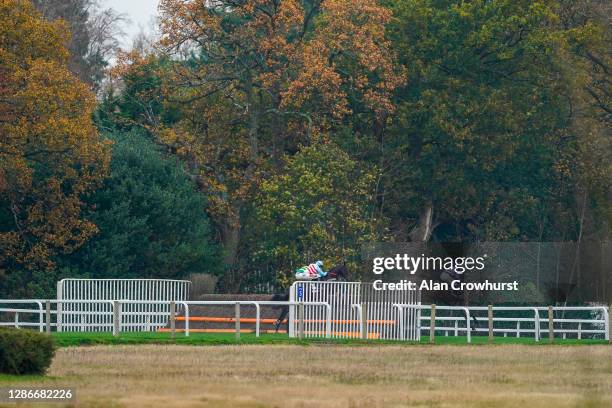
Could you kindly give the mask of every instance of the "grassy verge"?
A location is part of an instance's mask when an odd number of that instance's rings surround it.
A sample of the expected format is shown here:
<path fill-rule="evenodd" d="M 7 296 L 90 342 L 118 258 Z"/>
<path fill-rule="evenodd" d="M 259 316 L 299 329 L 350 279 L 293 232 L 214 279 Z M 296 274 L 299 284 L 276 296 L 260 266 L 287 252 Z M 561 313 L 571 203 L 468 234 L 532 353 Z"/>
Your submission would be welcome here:
<path fill-rule="evenodd" d="M 75 388 L 78 408 L 175 408 L 195 407 L 218 408 L 253 408 L 272 407 L 295 408 L 333 407 L 368 408 L 376 407 L 503 408 L 527 407 L 532 408 L 612 408 L 612 388 L 611 375 L 612 347 L 600 345 L 584 347 L 570 345 L 532 346 L 527 344 L 463 347 L 453 345 L 356 347 L 333 344 L 324 346 L 280 345 L 197 347 L 189 345 L 168 346 L 157 344 L 59 348 L 46 378 L 26 377 L 0 377 L 0 386 L 48 388 Z M 228 336 L 193 336 L 196 340 L 228 338 Z M 372 345 L 388 344 L 372 341 Z M 126 333 L 124 340 L 134 336 Z"/>
<path fill-rule="evenodd" d="M 373 346 L 388 345 L 413 345 L 419 342 L 406 342 L 382 340 L 342 339 L 308 338 L 302 340 L 291 338 L 284 334 L 262 334 L 259 338 L 250 333 L 242 335 L 238 342 L 233 333 L 193 333 L 186 337 L 182 334 L 177 334 L 176 338 L 172 339 L 171 334 L 150 332 L 142 333 L 122 333 L 119 337 L 114 337 L 109 333 L 72 333 L 53 333 L 54 337 L 58 346 L 63 347 L 90 345 L 119 344 L 167 344 L 200 345 L 256 344 L 264 345 L 281 344 L 311 345 L 324 344 L 340 344 Z M 550 344 L 546 338 L 536 343 L 533 338 L 495 337 L 493 344 L 519 344 L 546 345 Z M 553 344 L 573 345 L 609 344 L 604 340 L 598 340 L 556 339 Z M 467 345 L 467 340 L 465 336 L 449 337 L 436 337 L 436 344 L 445 345 Z M 489 344 L 486 336 L 472 336 L 472 345 L 484 345 Z M 423 335 L 420 344 L 428 344 L 429 338 Z"/>

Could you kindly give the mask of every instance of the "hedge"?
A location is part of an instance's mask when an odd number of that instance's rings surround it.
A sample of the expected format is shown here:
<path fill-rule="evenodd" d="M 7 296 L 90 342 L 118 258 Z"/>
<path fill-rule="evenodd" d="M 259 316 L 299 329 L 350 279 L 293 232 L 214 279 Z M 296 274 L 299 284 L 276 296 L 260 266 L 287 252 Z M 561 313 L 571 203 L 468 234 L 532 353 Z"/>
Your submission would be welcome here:
<path fill-rule="evenodd" d="M 55 352 L 55 343 L 51 336 L 41 333 L 23 329 L 16 329 L 0 328 L 0 373 L 20 375 L 27 374 L 44 374 L 51 363 Z"/>

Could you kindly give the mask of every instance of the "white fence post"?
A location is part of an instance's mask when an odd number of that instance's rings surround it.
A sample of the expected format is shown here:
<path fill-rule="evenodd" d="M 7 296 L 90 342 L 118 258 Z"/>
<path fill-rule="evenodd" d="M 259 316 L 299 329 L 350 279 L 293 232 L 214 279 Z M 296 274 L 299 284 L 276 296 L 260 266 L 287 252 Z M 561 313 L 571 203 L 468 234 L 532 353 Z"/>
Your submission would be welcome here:
<path fill-rule="evenodd" d="M 50 300 L 46 300 L 45 303 L 45 320 L 46 332 L 47 334 L 51 334 L 51 304 Z"/>
<path fill-rule="evenodd" d="M 491 344 L 493 341 L 493 307 L 492 305 L 488 305 L 488 340 Z"/>
<path fill-rule="evenodd" d="M 256 327 L 255 331 L 256 333 L 256 337 L 260 337 L 260 314 L 261 316 L 260 309 L 260 305 L 257 303 L 254 304 L 254 305 L 256 309 Z"/>
<path fill-rule="evenodd" d="M 405 340 L 405 336 L 404 317 L 404 308 L 400 305 L 395 305 L 393 306 L 397 306 L 398 319 L 399 323 L 399 339 L 401 340 Z M 411 315 L 411 311 L 409 309 L 409 315 Z"/>
<path fill-rule="evenodd" d="M 43 309 L 42 302 L 38 301 L 35 303 L 37 303 L 39 310 L 39 332 L 43 332 Z"/>
<path fill-rule="evenodd" d="M 186 302 L 182 302 L 183 305 L 185 309 L 185 315 L 184 313 L 185 321 L 185 336 L 187 337 L 189 336 L 190 326 L 190 315 L 189 306 Z"/>
<path fill-rule="evenodd" d="M 299 321 L 298 324 L 298 337 L 301 341 L 304 337 L 305 317 L 304 302 L 300 302 L 298 308 Z"/>
<path fill-rule="evenodd" d="M 331 329 L 332 309 L 328 302 L 326 305 L 326 317 L 325 336 L 327 338 L 331 338 Z"/>
<path fill-rule="evenodd" d="M 539 343 L 540 337 L 540 319 L 538 307 L 534 308 L 534 333 L 535 341 Z"/>
<path fill-rule="evenodd" d="M 176 336 L 176 304 L 173 300 L 170 303 L 170 308 L 169 313 L 170 311 L 170 317 L 169 315 L 170 322 L 171 338 L 174 340 Z"/>
<path fill-rule="evenodd" d="M 548 306 L 548 326 L 549 342 L 553 343 L 554 339 L 554 315 L 553 306 Z"/>
<path fill-rule="evenodd" d="M 57 298 L 58 302 L 56 308 L 56 331 L 60 333 L 63 329 L 63 317 L 62 312 L 63 310 L 63 306 L 61 302 L 63 299 L 63 283 L 64 279 L 57 282 Z"/>
<path fill-rule="evenodd" d="M 466 307 L 465 306 L 464 310 L 466 317 L 466 330 L 467 336 L 466 334 L 467 339 L 467 343 L 471 343 L 471 330 L 470 313 L 468 308 Z"/>
<path fill-rule="evenodd" d="M 368 325 L 367 308 L 364 302 L 363 304 L 362 302 L 360 310 L 361 330 L 361 338 L 367 340 L 368 338 Z M 402 326 L 401 323 L 400 326 Z"/>
<path fill-rule="evenodd" d="M 119 336 L 121 329 L 121 304 L 119 301 L 115 300 L 112 304 L 113 304 L 113 336 Z"/>
<path fill-rule="evenodd" d="M 236 302 L 235 305 L 235 335 L 236 341 L 240 341 L 241 332 L 240 321 L 240 311 L 240 302 Z"/>
<path fill-rule="evenodd" d="M 609 343 L 612 343 L 612 341 L 610 337 L 610 328 L 612 325 L 612 305 L 606 309 L 605 307 L 603 308 L 604 314 L 604 321 L 605 339 L 607 339 Z"/>
<path fill-rule="evenodd" d="M 435 324 L 436 318 L 436 305 L 432 303 L 431 307 L 430 322 L 430 336 L 429 343 L 433 344 L 434 342 L 435 344 L 435 330 L 436 322 Z"/>

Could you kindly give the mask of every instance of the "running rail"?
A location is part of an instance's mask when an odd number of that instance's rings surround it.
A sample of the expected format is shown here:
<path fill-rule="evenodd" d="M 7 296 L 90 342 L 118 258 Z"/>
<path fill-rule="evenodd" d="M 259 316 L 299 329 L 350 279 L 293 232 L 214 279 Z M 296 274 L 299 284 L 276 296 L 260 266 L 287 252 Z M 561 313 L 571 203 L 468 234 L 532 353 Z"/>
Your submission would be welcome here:
<path fill-rule="evenodd" d="M 393 304 L 393 307 L 398 309 L 398 319 L 400 323 L 400 330 L 401 340 L 405 340 L 405 334 L 403 326 L 403 315 L 404 309 L 428 310 L 432 310 L 432 305 L 420 305 L 398 304 Z M 465 329 L 459 329 L 466 331 L 467 343 L 471 343 L 470 313 L 469 309 L 467 307 L 449 306 L 441 306 L 435 305 L 435 310 L 459 310 L 465 312 L 465 317 L 466 325 Z M 432 326 L 435 332 L 435 320 L 441 319 L 437 316 L 434 316 L 434 322 Z M 422 316 L 421 319 L 427 319 L 431 320 L 431 316 Z"/>
<path fill-rule="evenodd" d="M 169 316 L 169 312 L 151 311 L 133 311 L 123 312 L 122 304 L 169 305 L 173 303 L 184 308 L 185 314 L 185 336 L 189 336 L 190 331 L 189 327 L 190 305 L 234 305 L 239 308 L 243 305 L 256 307 L 256 337 L 260 336 L 261 315 L 260 310 L 261 306 L 277 306 L 302 307 L 315 306 L 324 307 L 326 311 L 325 328 L 325 337 L 331 337 L 332 309 L 328 302 L 274 301 L 184 301 L 116 300 L 0 299 L 0 304 L 14 306 L 0 308 L 0 313 L 15 313 L 14 320 L 0 322 L 0 326 L 25 327 L 38 327 L 38 331 L 50 332 L 53 325 L 58 331 L 62 331 L 62 322 L 51 323 L 51 314 L 62 313 L 59 307 L 54 310 L 50 310 L 50 305 L 75 304 L 108 304 L 110 310 L 84 310 L 72 312 L 76 315 L 101 315 L 112 316 L 112 323 L 72 323 L 73 326 L 80 328 L 107 328 L 111 325 L 115 336 L 126 326 L 131 327 L 132 323 L 124 323 L 122 316 L 162 315 Z M 583 333 L 596 334 L 603 334 L 606 340 L 610 341 L 610 312 L 606 306 L 553 306 L 549 307 L 509 306 L 492 306 L 492 311 L 533 311 L 533 318 L 517 317 L 492 317 L 490 322 L 517 322 L 517 328 L 491 328 L 494 333 L 515 333 L 518 337 L 522 333 L 533 333 L 535 341 L 541 340 L 542 332 L 551 335 L 549 328 L 541 328 L 542 320 L 549 322 L 549 327 L 553 327 L 553 334 L 577 334 L 579 339 Z M 455 327 L 432 325 L 436 331 L 453 332 L 466 331 L 467 342 L 471 342 L 471 317 L 478 321 L 488 321 L 487 317 L 474 316 L 471 312 L 484 311 L 488 310 L 488 306 L 436 306 L 436 310 L 462 311 L 465 317 L 436 315 L 433 321 L 455 321 Z M 540 311 L 599 311 L 604 319 L 578 319 L 555 318 L 549 314 L 548 318 L 541 318 Z M 421 305 L 394 303 L 393 308 L 398 310 L 398 318 L 401 340 L 405 340 L 404 323 L 404 309 L 431 310 L 431 305 Z M 19 314 L 31 314 L 38 315 L 38 321 L 19 321 Z M 554 323 L 570 323 L 578 325 L 578 329 L 554 328 Z M 603 325 L 603 329 L 582 329 L 582 324 Z M 534 329 L 520 329 L 520 322 L 533 323 Z M 347 305 L 364 317 L 360 304 Z M 362 335 L 368 328 L 362 318 L 358 324 Z M 466 320 L 466 327 L 458 327 L 457 322 Z M 16 307 L 19 305 L 36 305 L 36 308 Z M 431 316 L 420 316 L 420 320 L 431 320 Z M 486 328 L 475 327 L 475 331 L 484 332 Z M 151 329 L 145 325 L 139 324 L 142 329 Z M 419 331 L 429 329 L 419 325 Z"/>

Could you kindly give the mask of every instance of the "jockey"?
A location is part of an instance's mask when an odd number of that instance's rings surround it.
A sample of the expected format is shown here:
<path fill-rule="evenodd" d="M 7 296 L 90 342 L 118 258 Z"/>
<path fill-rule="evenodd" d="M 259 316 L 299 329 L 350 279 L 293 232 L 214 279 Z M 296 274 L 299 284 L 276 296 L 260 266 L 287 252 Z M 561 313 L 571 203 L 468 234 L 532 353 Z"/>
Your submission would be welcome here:
<path fill-rule="evenodd" d="M 328 273 L 323 270 L 323 262 L 319 260 L 314 263 L 312 263 L 307 266 L 302 267 L 297 270 L 295 276 L 298 279 L 302 279 L 311 280 L 320 278 L 326 275 Z"/>

